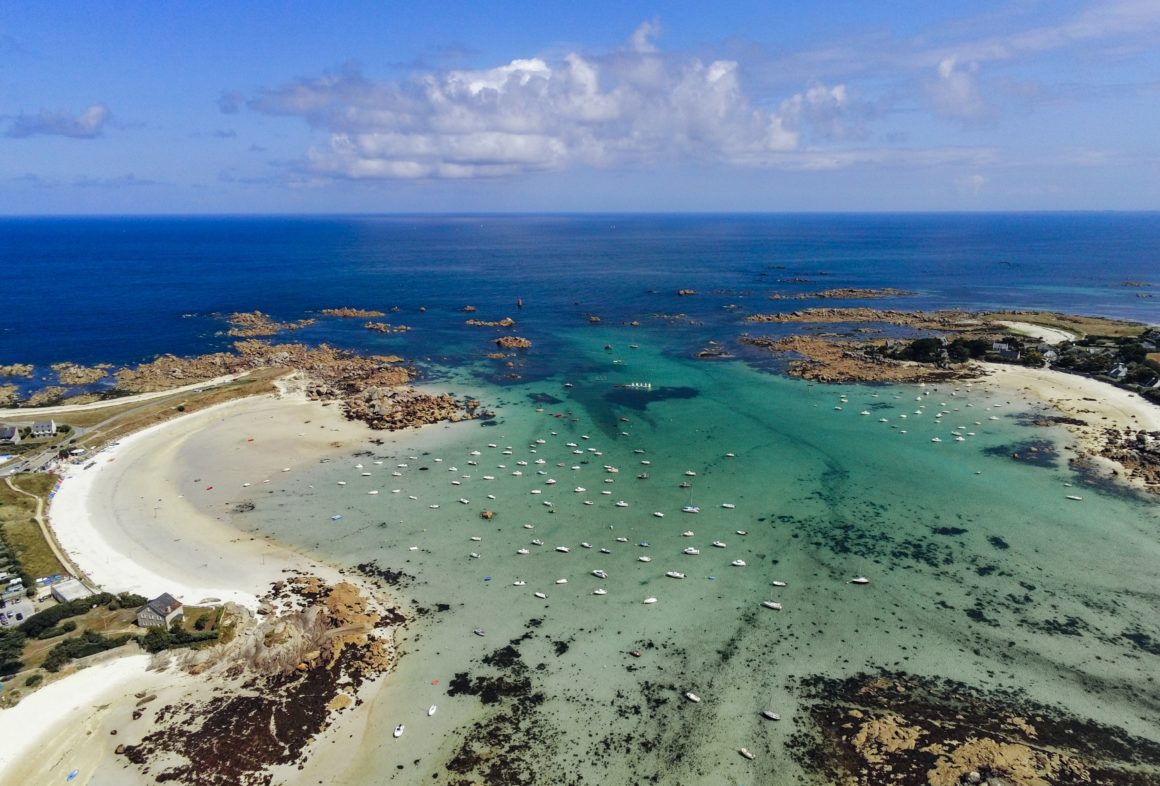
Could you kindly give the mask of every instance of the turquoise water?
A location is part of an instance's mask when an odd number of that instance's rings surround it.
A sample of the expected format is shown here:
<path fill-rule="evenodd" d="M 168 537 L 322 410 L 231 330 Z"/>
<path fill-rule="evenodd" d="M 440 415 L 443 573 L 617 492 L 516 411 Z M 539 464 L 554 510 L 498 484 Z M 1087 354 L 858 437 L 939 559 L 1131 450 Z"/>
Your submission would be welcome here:
<path fill-rule="evenodd" d="M 1067 443 L 1064 431 L 1021 425 L 1023 406 L 962 386 L 816 386 L 761 372 L 739 362 L 699 361 L 663 351 L 664 335 L 602 327 L 563 335 L 567 363 L 554 378 L 499 389 L 452 377 L 450 383 L 496 407 L 496 426 L 452 426 L 451 439 L 429 453 L 409 447 L 317 465 L 308 494 L 277 495 L 235 521 L 351 566 L 369 560 L 415 577 L 395 591 L 422 612 L 405 633 L 404 656 L 371 714 L 383 742 L 356 751 L 361 783 L 443 782 L 464 741 L 498 734 L 474 749 L 541 783 L 799 783 L 801 775 L 785 749 L 795 723 L 794 679 L 820 673 L 838 676 L 875 668 L 947 676 L 972 684 L 1025 689 L 1030 697 L 1155 738 L 1156 658 L 1124 636 L 1137 631 L 1160 639 L 1155 607 L 1160 588 L 1156 506 L 1084 487 L 1062 458 L 1054 468 L 1011 461 L 1012 446 L 1035 439 Z M 523 636 L 514 671 L 543 702 L 483 704 L 475 695 L 446 695 L 454 674 L 497 675 L 483 657 Z M 628 381 L 650 381 L 652 392 L 613 388 Z M 388 732 L 406 722 L 405 747 Z M 782 714 L 780 723 L 758 717 L 766 707 Z M 743 745 L 758 756 L 750 763 L 735 753 Z M 847 583 L 858 574 L 871 578 L 866 587 Z M 781 612 L 763 608 L 763 600 L 781 601 Z M 703 697 L 696 705 L 682 698 L 687 690 Z"/>

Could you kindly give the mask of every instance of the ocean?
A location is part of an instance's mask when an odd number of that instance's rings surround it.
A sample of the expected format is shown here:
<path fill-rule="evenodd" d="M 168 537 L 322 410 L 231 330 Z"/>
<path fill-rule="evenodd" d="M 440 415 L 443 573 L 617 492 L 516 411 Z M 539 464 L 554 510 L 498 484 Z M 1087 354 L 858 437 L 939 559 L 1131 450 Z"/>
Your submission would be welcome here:
<path fill-rule="evenodd" d="M 783 376 L 779 362 L 736 343 L 749 313 L 827 305 L 1041 309 L 1157 321 L 1152 291 L 1160 284 L 1160 216 L 1062 213 L 1058 215 L 357 217 L 349 218 L 11 219 L 0 221 L 7 286 L 0 291 L 0 363 L 134 363 L 165 352 L 190 355 L 228 347 L 221 314 L 258 309 L 286 321 L 340 306 L 381 309 L 410 332 L 386 335 L 365 331 L 360 320 L 325 319 L 282 338 L 413 357 L 437 385 L 479 397 L 495 418 L 452 427 L 436 448 L 367 446 L 276 483 L 231 523 L 341 564 L 400 572 L 394 591 L 416 615 L 403 637 L 403 658 L 371 712 L 369 741 L 351 749 L 352 783 L 526 783 L 793 784 L 803 782 L 800 736 L 812 734 L 801 686 L 813 678 L 897 672 L 952 679 L 991 692 L 1019 691 L 1030 700 L 1156 740 L 1160 519 L 1154 502 L 1091 482 L 1068 466 L 1066 431 L 1030 424 L 1027 406 L 968 384 L 818 386 Z M 492 320 L 510 315 L 534 345 L 514 366 L 489 356 L 495 331 L 463 325 L 467 316 Z M 768 294 L 895 286 L 914 294 L 881 301 L 767 300 Z M 694 355 L 713 340 L 736 355 L 707 361 Z M 1030 444 L 1043 448 L 1041 462 L 1011 461 Z"/>

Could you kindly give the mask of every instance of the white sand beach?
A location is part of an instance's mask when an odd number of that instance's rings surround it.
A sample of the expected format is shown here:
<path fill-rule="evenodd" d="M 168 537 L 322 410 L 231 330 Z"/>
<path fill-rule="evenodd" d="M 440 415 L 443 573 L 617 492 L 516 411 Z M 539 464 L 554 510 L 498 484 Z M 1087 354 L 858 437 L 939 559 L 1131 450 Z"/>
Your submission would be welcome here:
<path fill-rule="evenodd" d="M 1045 343 L 1053 345 L 1078 338 L 1077 334 L 1059 329 L 1031 323 L 1014 321 L 996 321 L 995 324 L 1005 326 L 1015 333 L 1039 339 Z"/>

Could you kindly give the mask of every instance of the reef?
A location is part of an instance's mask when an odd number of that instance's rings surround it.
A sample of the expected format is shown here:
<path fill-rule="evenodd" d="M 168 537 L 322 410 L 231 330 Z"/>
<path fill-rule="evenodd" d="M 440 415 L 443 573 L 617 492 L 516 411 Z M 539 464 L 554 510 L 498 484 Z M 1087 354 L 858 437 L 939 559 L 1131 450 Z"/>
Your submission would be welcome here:
<path fill-rule="evenodd" d="M 385 312 L 374 310 L 361 309 L 346 307 L 340 308 L 330 308 L 321 310 L 321 313 L 326 316 L 345 318 L 368 318 L 385 316 Z"/>
<path fill-rule="evenodd" d="M 964 786 L 969 783 L 996 786 L 1144 786 L 1160 780 L 1160 742 L 1132 736 L 1124 730 L 1077 718 L 1062 710 L 1034 702 L 1018 691 L 987 691 L 955 681 L 897 673 L 859 674 L 844 680 L 815 675 L 797 685 L 805 704 L 803 720 L 807 727 L 790 737 L 790 754 L 808 773 L 826 782 L 860 786 Z"/>
<path fill-rule="evenodd" d="M 472 319 L 465 320 L 465 324 L 471 326 L 496 327 L 512 327 L 516 325 L 515 320 L 509 317 L 505 317 L 496 321 L 491 321 Z"/>
<path fill-rule="evenodd" d="M 0 377 L 19 377 L 32 378 L 34 371 L 34 366 L 30 364 L 26 364 L 14 363 L 16 364 L 0 365 Z"/>
<path fill-rule="evenodd" d="M 381 322 L 368 321 L 363 325 L 364 329 L 383 333 L 400 333 L 409 331 L 411 328 L 405 325 L 393 325 Z"/>
<path fill-rule="evenodd" d="M 88 367 L 69 362 L 54 363 L 51 367 L 61 385 L 69 386 L 93 384 L 105 379 L 111 366 L 107 364 L 102 364 L 92 367 Z"/>
<path fill-rule="evenodd" d="M 1155 492 L 1160 492 L 1160 432 L 1109 427 L 1103 431 L 1103 447 L 1098 451 L 1100 455 L 1120 465 L 1129 477 L 1140 481 L 1148 489 Z"/>
<path fill-rule="evenodd" d="M 937 368 L 932 366 L 890 359 L 867 349 L 879 344 L 832 340 L 823 337 L 797 336 L 777 338 L 744 335 L 739 339 L 741 343 L 780 352 L 794 353 L 800 358 L 789 362 L 789 374 L 808 380 L 829 383 L 883 381 L 903 383 L 936 382 L 954 379 L 977 379 L 981 374 L 967 366 L 955 368 Z"/>
<path fill-rule="evenodd" d="M 532 347 L 532 342 L 528 339 L 516 336 L 503 336 L 495 340 L 497 345 L 504 348 L 524 349 Z"/>
<path fill-rule="evenodd" d="M 773 293 L 767 297 L 771 300 L 806 299 L 876 299 L 913 296 L 914 292 L 890 287 L 884 288 L 837 288 L 808 293 Z"/>
<path fill-rule="evenodd" d="M 240 312 L 231 314 L 227 319 L 230 328 L 226 333 L 231 336 L 248 338 L 253 337 L 271 336 L 286 331 L 304 328 L 314 323 L 314 319 L 305 319 L 294 322 L 278 322 L 269 316 L 260 311 Z"/>
<path fill-rule="evenodd" d="M 214 691 L 163 706 L 152 713 L 153 728 L 136 744 L 118 746 L 117 752 L 157 782 L 172 782 L 194 786 L 267 786 L 272 780 L 271 766 L 303 764 L 312 740 L 332 723 L 336 715 L 355 705 L 363 685 L 391 669 L 397 657 L 391 633 L 406 619 L 400 613 L 377 604 L 357 588 L 345 582 L 330 586 L 313 576 L 300 576 L 277 584 L 263 603 L 264 620 L 258 623 L 240 608 L 231 606 L 228 613 L 237 619 L 238 631 L 228 643 L 183 655 L 176 665 L 214 685 Z M 146 714 L 141 708 L 134 717 Z"/>

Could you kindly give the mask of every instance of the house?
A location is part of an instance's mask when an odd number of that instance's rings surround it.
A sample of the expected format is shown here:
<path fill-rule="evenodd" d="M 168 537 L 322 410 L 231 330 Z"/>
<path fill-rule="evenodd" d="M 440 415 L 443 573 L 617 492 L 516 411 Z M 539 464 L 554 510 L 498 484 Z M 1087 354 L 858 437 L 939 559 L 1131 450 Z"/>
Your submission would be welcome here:
<path fill-rule="evenodd" d="M 70 578 L 52 585 L 51 592 L 53 598 L 62 603 L 87 597 L 93 594 L 92 590 L 84 586 L 80 581 Z"/>
<path fill-rule="evenodd" d="M 31 428 L 31 436 L 35 438 L 52 437 L 56 431 L 56 423 L 51 419 L 46 421 L 35 421 Z"/>
<path fill-rule="evenodd" d="M 167 627 L 175 620 L 183 616 L 182 603 L 166 592 L 158 597 L 148 601 L 137 613 L 137 625 L 144 628 L 153 627 Z"/>
<path fill-rule="evenodd" d="M 0 425 L 0 444 L 10 444 L 14 445 L 19 443 L 21 439 L 19 427 L 10 425 Z"/>

